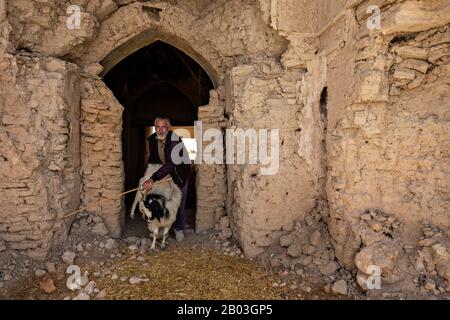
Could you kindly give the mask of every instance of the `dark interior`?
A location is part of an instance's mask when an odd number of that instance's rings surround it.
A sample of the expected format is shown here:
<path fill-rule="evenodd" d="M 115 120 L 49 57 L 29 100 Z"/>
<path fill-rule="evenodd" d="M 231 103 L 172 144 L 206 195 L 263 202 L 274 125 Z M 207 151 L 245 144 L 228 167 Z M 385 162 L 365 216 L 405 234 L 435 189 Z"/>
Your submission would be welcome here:
<path fill-rule="evenodd" d="M 122 136 L 124 168 L 125 172 L 125 191 L 137 187 L 139 179 L 145 171 L 147 160 L 145 156 L 146 148 L 146 127 L 153 126 L 155 117 L 159 115 L 168 116 L 171 120 L 173 126 L 193 126 L 197 116 L 198 106 L 207 105 L 209 100 L 209 92 L 213 87 L 213 83 L 203 68 L 195 61 L 183 52 L 172 46 L 161 41 L 157 41 L 133 53 L 119 63 L 104 76 L 104 81 L 124 107 L 123 118 L 123 131 Z M 192 174 L 190 178 L 188 196 L 186 207 L 187 221 L 186 227 L 195 228 L 195 210 L 196 204 L 195 181 L 195 168 L 193 167 Z M 134 199 L 134 193 L 129 193 L 125 199 L 126 208 L 128 213 Z"/>

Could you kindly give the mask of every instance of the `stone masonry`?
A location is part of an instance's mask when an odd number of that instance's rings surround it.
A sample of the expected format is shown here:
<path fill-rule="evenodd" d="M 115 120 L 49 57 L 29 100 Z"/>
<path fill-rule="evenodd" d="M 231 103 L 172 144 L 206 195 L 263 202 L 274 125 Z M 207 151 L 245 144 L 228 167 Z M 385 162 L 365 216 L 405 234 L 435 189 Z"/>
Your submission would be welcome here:
<path fill-rule="evenodd" d="M 246 256 L 268 258 L 273 265 L 296 263 L 318 269 L 325 277 L 340 268 L 357 271 L 357 279 L 363 291 L 369 265 L 379 265 L 383 270 L 384 290 L 415 290 L 423 277 L 432 277 L 449 288 L 450 184 L 450 77 L 450 2 L 446 0 L 328 0 L 318 1 L 296 0 L 194 0 L 180 1 L 84 0 L 47 1 L 0 0 L 0 216 L 0 251 L 18 250 L 40 260 L 67 237 L 71 220 L 61 218 L 81 205 L 92 206 L 91 213 L 101 217 L 110 236 L 120 237 L 124 226 L 123 199 L 113 196 L 123 191 L 124 176 L 121 143 L 123 108 L 103 82 L 101 77 L 128 55 L 158 40 L 163 41 L 185 52 L 202 66 L 214 84 L 209 105 L 199 107 L 198 117 L 206 128 L 231 129 L 279 129 L 279 171 L 273 176 L 260 175 L 261 163 L 242 165 L 231 164 L 197 165 L 197 231 L 217 228 L 222 239 L 237 238 Z M 73 13 L 66 11 L 70 4 L 80 7 L 80 28 L 71 29 L 66 26 Z M 381 15 L 369 9 L 374 4 Z"/>

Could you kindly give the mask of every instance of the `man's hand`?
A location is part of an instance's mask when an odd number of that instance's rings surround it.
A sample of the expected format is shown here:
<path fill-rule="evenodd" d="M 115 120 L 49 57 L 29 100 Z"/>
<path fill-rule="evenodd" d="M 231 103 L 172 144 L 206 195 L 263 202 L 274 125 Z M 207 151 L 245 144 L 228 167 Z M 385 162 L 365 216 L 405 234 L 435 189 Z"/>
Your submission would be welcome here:
<path fill-rule="evenodd" d="M 149 180 L 145 181 L 143 184 L 144 189 L 148 192 L 150 192 L 153 186 L 153 182 L 150 178 Z"/>

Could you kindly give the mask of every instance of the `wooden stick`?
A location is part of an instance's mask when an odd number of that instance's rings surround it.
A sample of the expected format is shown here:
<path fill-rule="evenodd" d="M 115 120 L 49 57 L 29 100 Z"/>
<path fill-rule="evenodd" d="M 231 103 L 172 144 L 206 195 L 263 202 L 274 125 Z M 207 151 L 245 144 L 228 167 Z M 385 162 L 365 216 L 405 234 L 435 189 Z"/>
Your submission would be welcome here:
<path fill-rule="evenodd" d="M 76 214 L 86 210 L 90 208 L 94 207 L 94 205 L 90 206 L 89 206 L 81 208 L 80 209 L 70 213 L 63 216 L 63 219 L 65 219 Z M 113 197 L 117 197 L 133 192 L 138 190 L 139 188 L 139 187 L 121 193 L 113 196 Z M 171 177 L 158 181 L 154 182 L 154 184 L 156 184 L 168 181 L 172 179 Z M 103 199 L 100 199 L 100 203 L 102 200 Z"/>

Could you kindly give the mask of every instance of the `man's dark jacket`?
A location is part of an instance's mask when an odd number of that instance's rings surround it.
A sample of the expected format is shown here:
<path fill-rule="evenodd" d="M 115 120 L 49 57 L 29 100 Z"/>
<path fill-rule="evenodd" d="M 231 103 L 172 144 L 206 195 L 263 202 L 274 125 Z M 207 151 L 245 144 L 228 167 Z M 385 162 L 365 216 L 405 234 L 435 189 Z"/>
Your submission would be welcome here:
<path fill-rule="evenodd" d="M 189 176 L 191 167 L 188 153 L 182 141 L 178 136 L 174 135 L 172 131 L 168 131 L 165 144 L 164 151 L 165 159 L 166 163 L 157 171 L 152 175 L 151 179 L 155 182 L 162 179 L 167 175 L 170 174 L 174 182 L 181 188 L 185 185 Z M 156 133 L 154 133 L 148 137 L 150 155 L 148 163 L 155 164 L 163 164 L 158 154 L 158 142 Z M 177 147 L 181 149 L 179 154 L 181 159 L 184 160 L 179 164 L 175 164 L 171 156 L 174 147 L 181 143 L 183 148 Z M 173 136 L 175 141 L 171 141 Z"/>

